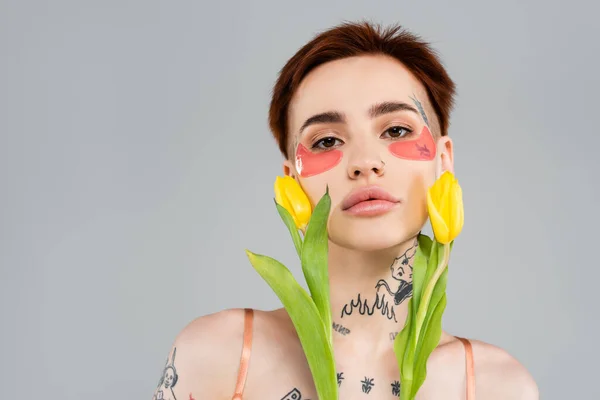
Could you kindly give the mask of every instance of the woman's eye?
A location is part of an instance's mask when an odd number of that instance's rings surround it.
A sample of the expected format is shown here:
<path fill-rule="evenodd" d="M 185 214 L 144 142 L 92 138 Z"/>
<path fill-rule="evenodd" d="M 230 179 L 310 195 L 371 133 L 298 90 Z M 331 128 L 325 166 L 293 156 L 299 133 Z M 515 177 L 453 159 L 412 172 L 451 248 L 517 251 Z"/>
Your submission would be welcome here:
<path fill-rule="evenodd" d="M 341 142 L 342 141 L 334 137 L 326 137 L 319 140 L 312 145 L 312 148 L 325 149 L 334 147 L 336 144 L 336 142 Z"/>
<path fill-rule="evenodd" d="M 393 126 L 385 131 L 383 135 L 388 134 L 389 134 L 389 137 L 394 138 L 400 138 L 406 136 L 406 135 L 411 133 L 412 131 L 408 129 L 401 126 Z"/>

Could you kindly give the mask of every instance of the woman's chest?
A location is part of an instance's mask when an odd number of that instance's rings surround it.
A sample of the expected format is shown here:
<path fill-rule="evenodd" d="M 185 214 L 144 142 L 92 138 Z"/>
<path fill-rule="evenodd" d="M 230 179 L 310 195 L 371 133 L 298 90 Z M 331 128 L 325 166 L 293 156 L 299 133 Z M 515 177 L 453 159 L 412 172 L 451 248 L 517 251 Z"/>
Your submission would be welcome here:
<path fill-rule="evenodd" d="M 304 360 L 290 360 L 286 363 L 274 363 L 269 366 L 256 366 L 253 374 L 251 367 L 243 400 L 318 400 L 310 371 Z M 385 400 L 398 399 L 402 386 L 397 369 L 381 367 L 381 365 L 357 362 L 353 364 L 347 363 L 337 366 L 336 378 L 338 389 L 338 399 L 343 400 L 356 400 L 360 399 Z M 437 368 L 433 368 L 420 390 L 416 400 L 465 400 L 464 379 L 457 371 L 449 371 L 441 376 Z M 263 358 L 261 364 L 269 362 Z"/>

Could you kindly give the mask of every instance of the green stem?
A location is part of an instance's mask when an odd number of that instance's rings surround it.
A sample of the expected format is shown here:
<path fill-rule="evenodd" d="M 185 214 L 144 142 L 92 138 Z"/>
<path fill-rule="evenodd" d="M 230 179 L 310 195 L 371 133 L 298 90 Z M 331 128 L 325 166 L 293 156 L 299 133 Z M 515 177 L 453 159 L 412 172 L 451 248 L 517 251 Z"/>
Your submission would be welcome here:
<path fill-rule="evenodd" d="M 444 251 L 442 259 L 438 265 L 431 279 L 428 283 L 422 295 L 416 318 L 416 332 L 415 345 L 419 342 L 420 332 L 425 319 L 433 291 L 437 282 L 447 266 L 450 250 L 450 244 L 444 244 Z"/>
<path fill-rule="evenodd" d="M 411 380 L 401 381 L 401 390 L 399 399 L 402 400 L 413 400 L 410 398 L 412 386 L 412 382 Z"/>

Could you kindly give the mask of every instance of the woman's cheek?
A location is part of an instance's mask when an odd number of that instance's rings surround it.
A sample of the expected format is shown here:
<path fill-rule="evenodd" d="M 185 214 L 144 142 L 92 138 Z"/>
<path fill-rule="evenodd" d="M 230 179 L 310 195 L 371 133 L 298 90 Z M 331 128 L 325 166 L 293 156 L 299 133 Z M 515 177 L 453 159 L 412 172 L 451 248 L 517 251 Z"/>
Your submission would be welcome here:
<path fill-rule="evenodd" d="M 422 161 L 428 161 L 433 160 L 436 154 L 436 148 L 434 139 L 428 127 L 424 126 L 422 131 L 418 138 L 408 141 L 398 141 L 390 144 L 389 147 L 390 152 L 396 157 L 404 159 Z"/>
<path fill-rule="evenodd" d="M 296 169 L 301 177 L 309 177 L 323 173 L 333 168 L 341 162 L 343 155 L 342 151 L 336 149 L 319 153 L 311 153 L 306 147 L 301 144 L 299 144 L 296 150 L 296 157 L 295 159 Z"/>

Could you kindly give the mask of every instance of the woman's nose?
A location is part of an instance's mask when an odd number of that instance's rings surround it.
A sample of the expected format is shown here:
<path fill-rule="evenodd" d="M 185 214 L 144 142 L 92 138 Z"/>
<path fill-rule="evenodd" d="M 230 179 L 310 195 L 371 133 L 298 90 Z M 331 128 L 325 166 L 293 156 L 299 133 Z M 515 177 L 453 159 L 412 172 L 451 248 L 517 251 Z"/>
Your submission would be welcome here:
<path fill-rule="evenodd" d="M 378 176 L 382 176 L 384 173 L 385 164 L 383 160 L 379 157 L 374 155 L 361 155 L 363 156 L 357 157 L 350 162 L 348 166 L 348 174 L 351 179 L 357 179 L 364 176 L 368 176 L 372 174 Z"/>

